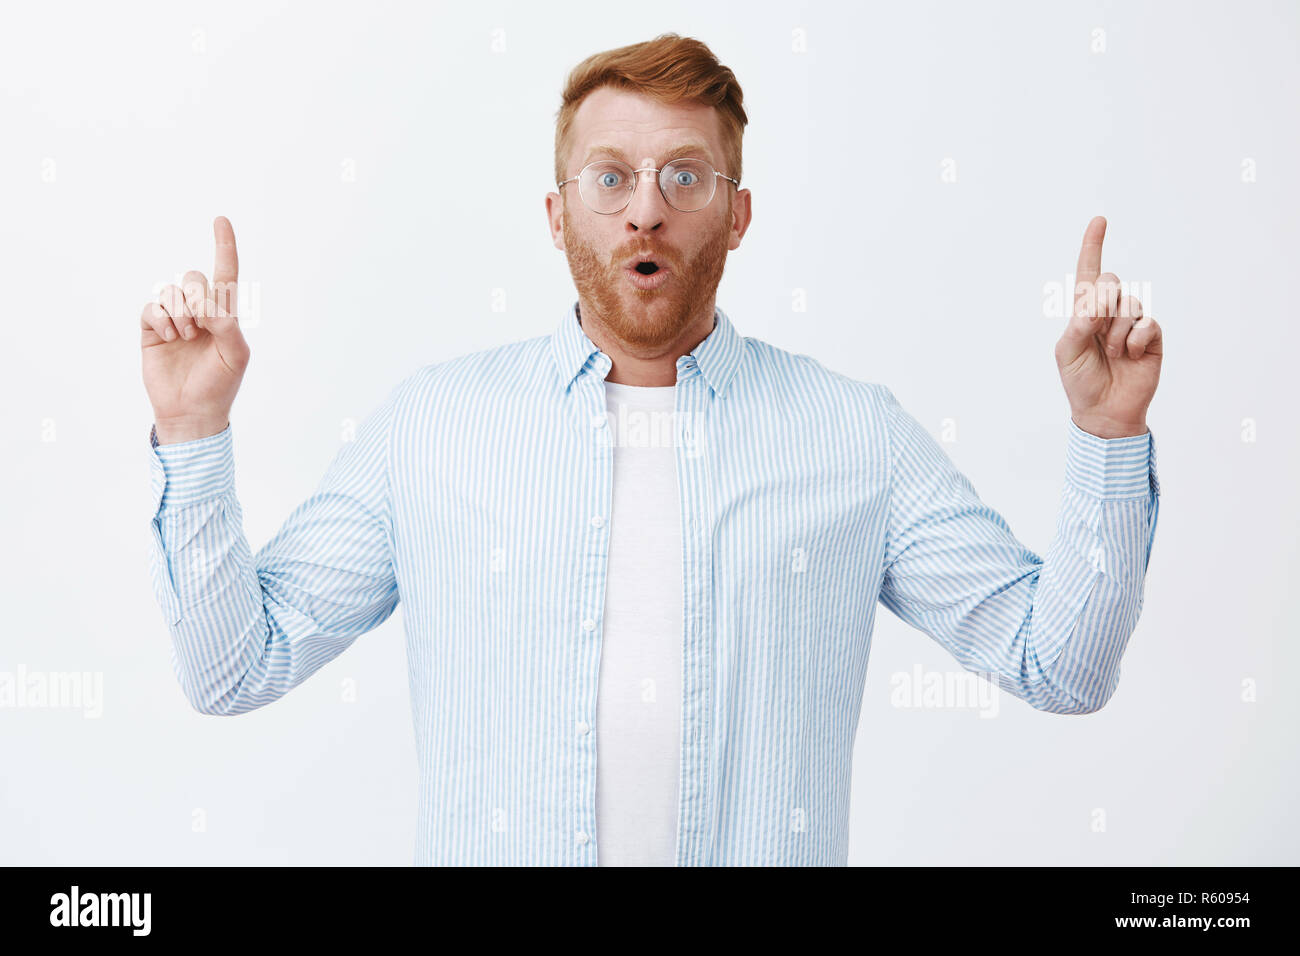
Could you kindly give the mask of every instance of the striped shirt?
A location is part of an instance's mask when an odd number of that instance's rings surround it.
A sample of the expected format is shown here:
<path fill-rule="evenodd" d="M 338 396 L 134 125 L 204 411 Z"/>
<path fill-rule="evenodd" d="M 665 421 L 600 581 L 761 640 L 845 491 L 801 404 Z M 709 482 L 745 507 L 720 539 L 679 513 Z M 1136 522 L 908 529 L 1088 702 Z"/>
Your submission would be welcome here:
<path fill-rule="evenodd" d="M 390 616 L 402 600 L 419 769 L 416 865 L 596 865 L 596 718 L 610 526 L 613 452 L 603 382 L 613 363 L 582 331 L 575 303 L 553 333 L 427 365 L 398 384 L 337 454 L 319 485 L 255 556 L 249 549 L 235 492 L 232 432 L 160 447 L 151 432 L 152 583 L 172 636 L 173 667 L 188 701 L 203 714 L 236 715 L 275 701 Z M 888 388 L 839 375 L 810 358 L 740 334 L 719 308 L 711 334 L 678 361 L 674 431 L 683 571 L 680 750 L 675 857 L 676 865 L 842 865 L 847 862 L 851 760 L 877 604 L 936 639 L 960 664 L 1042 711 L 1083 715 L 1103 706 L 1116 689 L 1123 652 L 1140 613 L 1159 495 L 1151 433 L 1106 441 L 1069 424 L 1063 489 L 1054 538 L 1044 558 L 1025 548 Z"/>

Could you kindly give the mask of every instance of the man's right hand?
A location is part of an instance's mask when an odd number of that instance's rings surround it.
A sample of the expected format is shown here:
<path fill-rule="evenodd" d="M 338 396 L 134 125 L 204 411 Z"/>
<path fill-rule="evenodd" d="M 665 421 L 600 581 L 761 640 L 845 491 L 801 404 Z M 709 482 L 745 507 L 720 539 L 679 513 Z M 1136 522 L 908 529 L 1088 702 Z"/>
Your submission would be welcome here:
<path fill-rule="evenodd" d="M 233 229 L 225 216 L 214 219 L 216 250 L 212 287 L 202 273 L 194 269 L 183 276 L 181 288 L 171 284 L 145 306 L 141 317 L 143 380 L 154 411 L 156 436 L 159 444 L 182 442 L 215 435 L 228 427 L 229 414 L 251 354 L 236 317 L 238 261 Z"/>

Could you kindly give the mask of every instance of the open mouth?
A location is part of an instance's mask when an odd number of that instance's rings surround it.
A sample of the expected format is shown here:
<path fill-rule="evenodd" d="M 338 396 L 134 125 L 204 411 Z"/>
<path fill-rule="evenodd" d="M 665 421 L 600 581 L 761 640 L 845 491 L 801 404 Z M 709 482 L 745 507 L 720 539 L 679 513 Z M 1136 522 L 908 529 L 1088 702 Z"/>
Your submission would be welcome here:
<path fill-rule="evenodd" d="M 662 264 L 653 258 L 651 253 L 644 252 L 625 261 L 624 265 L 628 279 L 633 287 L 643 293 L 654 292 L 662 287 L 670 280 L 672 269 L 666 264 Z"/>

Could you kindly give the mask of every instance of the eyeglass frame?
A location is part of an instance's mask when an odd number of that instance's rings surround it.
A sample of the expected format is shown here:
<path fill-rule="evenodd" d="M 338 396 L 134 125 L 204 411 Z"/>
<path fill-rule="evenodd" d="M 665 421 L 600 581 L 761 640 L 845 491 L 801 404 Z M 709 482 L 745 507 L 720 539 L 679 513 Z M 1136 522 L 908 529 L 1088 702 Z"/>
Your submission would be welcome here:
<path fill-rule="evenodd" d="M 689 213 L 700 211 L 707 208 L 716 192 L 716 177 L 722 177 L 739 188 L 739 181 L 713 168 L 707 161 L 693 157 L 680 157 L 666 163 L 664 167 L 644 167 L 632 169 L 633 177 L 632 187 L 628 192 L 627 200 L 619 208 L 606 213 L 599 212 L 593 209 L 580 194 L 580 198 L 586 208 L 598 215 L 614 215 L 623 211 L 630 203 L 641 180 L 639 172 L 648 171 L 656 173 L 655 182 L 665 203 L 678 212 Z M 658 175 L 663 169 L 681 159 L 688 159 L 702 164 L 714 173 L 714 188 L 707 201 L 696 210 L 681 210 L 669 200 Z M 630 169 L 630 164 L 614 159 L 604 158 L 595 160 L 587 164 L 580 170 L 578 175 L 557 183 L 557 190 L 562 189 L 563 185 L 580 180 L 587 169 L 599 163 L 616 163 Z"/>

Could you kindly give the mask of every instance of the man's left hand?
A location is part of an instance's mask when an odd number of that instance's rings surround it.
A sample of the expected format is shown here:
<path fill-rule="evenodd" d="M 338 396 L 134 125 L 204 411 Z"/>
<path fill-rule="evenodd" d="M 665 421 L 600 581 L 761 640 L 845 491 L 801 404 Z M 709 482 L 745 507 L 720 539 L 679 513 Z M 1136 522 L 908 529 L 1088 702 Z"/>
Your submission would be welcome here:
<path fill-rule="evenodd" d="M 1121 294 L 1120 281 L 1113 273 L 1100 274 L 1102 247 L 1107 221 L 1098 215 L 1088 225 L 1078 260 L 1073 314 L 1054 351 L 1075 424 L 1086 432 L 1107 439 L 1147 433 L 1146 413 L 1158 383 L 1163 351 L 1162 330 L 1152 317 L 1143 315 L 1140 300 Z"/>

